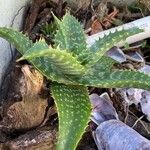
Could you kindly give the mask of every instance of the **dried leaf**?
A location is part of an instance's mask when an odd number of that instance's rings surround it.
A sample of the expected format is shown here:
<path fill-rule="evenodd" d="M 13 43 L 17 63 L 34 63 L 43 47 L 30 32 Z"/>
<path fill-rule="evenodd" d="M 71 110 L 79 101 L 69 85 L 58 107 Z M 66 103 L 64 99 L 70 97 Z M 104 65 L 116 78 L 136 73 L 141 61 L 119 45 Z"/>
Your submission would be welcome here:
<path fill-rule="evenodd" d="M 103 28 L 101 24 L 98 19 L 95 19 L 92 24 L 91 27 L 91 34 L 95 34 L 101 31 L 103 31 Z"/>

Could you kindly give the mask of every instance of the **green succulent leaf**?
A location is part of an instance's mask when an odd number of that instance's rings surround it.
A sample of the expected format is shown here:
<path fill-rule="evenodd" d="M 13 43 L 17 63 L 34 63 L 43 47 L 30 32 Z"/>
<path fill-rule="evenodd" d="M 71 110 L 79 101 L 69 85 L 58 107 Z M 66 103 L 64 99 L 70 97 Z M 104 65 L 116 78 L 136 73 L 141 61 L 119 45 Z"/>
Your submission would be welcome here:
<path fill-rule="evenodd" d="M 39 57 L 43 58 L 41 59 L 48 58 L 48 62 L 42 62 L 43 67 L 47 68 L 48 65 L 53 65 L 53 68 L 55 68 L 61 72 L 62 74 L 67 75 L 80 75 L 84 73 L 85 71 L 83 66 L 78 62 L 77 58 L 72 56 L 71 54 L 66 51 L 62 50 L 61 51 L 57 49 L 54 49 L 51 47 L 47 49 L 34 49 L 33 51 L 33 48 L 28 50 L 20 59 L 21 60 L 26 59 L 31 60 Z"/>
<path fill-rule="evenodd" d="M 64 31 L 63 26 L 63 25 L 61 21 L 62 20 L 60 20 L 53 14 L 55 21 L 57 25 L 58 30 L 57 30 L 54 41 L 55 43 L 55 47 L 60 47 L 58 48 L 63 50 L 67 48 L 66 43 L 65 36 L 63 32 L 64 32 L 63 29 Z"/>
<path fill-rule="evenodd" d="M 114 64 L 118 64 L 119 63 L 115 60 L 109 57 L 104 55 L 105 56 L 102 56 L 100 60 L 99 60 L 91 67 L 89 69 L 88 73 L 93 74 L 93 75 L 101 72 L 110 72 L 112 69 L 114 65 Z"/>
<path fill-rule="evenodd" d="M 78 60 L 69 53 L 65 51 L 54 49 L 53 48 L 48 46 L 44 40 L 42 40 L 40 41 L 35 43 L 34 46 L 24 53 L 24 54 L 18 61 L 26 59 L 30 61 L 41 73 L 49 79 L 53 81 L 56 81 L 60 83 L 71 84 L 72 84 L 75 82 L 71 80 L 74 76 L 78 76 L 84 73 L 85 71 L 84 66 L 82 66 Z"/>
<path fill-rule="evenodd" d="M 80 24 L 75 18 L 67 13 L 63 18 L 63 19 L 61 22 L 55 15 L 54 17 L 58 25 L 58 30 L 55 39 L 56 44 L 61 48 L 59 49 L 65 49 L 69 52 L 73 53 L 73 55 L 77 56 L 79 61 L 84 62 L 87 58 L 89 55 L 90 51 L 87 49 L 86 44 L 86 40 L 84 32 L 81 25 Z"/>
<path fill-rule="evenodd" d="M 55 100 L 55 101 L 57 108 L 59 120 L 59 136 L 57 146 L 57 150 L 74 150 L 76 147 L 84 131 L 87 126 L 91 112 L 91 105 L 89 99 L 87 88 L 83 86 L 67 86 L 63 84 L 53 83 L 51 88 L 52 92 L 52 95 Z"/>
<path fill-rule="evenodd" d="M 88 64 L 89 66 L 93 66 L 98 60 L 100 60 L 103 55 L 111 48 L 121 41 L 124 41 L 125 42 L 127 38 L 136 34 L 143 32 L 143 30 L 135 27 L 134 28 L 128 29 L 122 29 L 121 31 L 117 31 L 117 29 L 115 32 L 111 33 L 111 32 L 107 35 L 106 35 L 102 38 L 101 38 L 94 43 L 90 48 L 90 50 L 93 54 L 90 59 Z"/>
<path fill-rule="evenodd" d="M 0 27 L 0 37 L 1 37 L 5 39 L 16 47 L 18 51 L 22 54 L 24 54 L 24 52 L 33 46 L 33 44 L 31 40 L 23 34 L 20 32 L 16 31 L 13 29 L 4 27 Z"/>
<path fill-rule="evenodd" d="M 150 90 L 150 76 L 146 74 L 137 71 L 121 70 L 113 70 L 115 71 L 105 72 L 98 72 L 93 75 L 94 74 L 87 74 L 81 78 L 79 82 L 80 82 L 81 85 L 90 86 L 92 86 L 102 88 L 123 88 L 130 87 L 143 89 L 148 90 Z"/>

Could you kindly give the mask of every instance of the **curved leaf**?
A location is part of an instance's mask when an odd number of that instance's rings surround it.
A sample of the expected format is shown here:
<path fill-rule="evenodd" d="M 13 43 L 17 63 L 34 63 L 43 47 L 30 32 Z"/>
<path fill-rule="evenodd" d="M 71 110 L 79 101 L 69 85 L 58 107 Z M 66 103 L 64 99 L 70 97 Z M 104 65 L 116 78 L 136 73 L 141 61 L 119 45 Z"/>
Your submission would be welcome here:
<path fill-rule="evenodd" d="M 57 150 L 74 150 L 76 147 L 80 139 L 86 128 L 90 118 L 91 110 L 91 106 L 88 94 L 87 88 L 83 86 L 67 86 L 62 84 L 54 83 L 53 83 L 51 88 L 52 92 L 52 95 L 55 100 L 55 101 L 57 108 L 59 120 L 59 136 L 57 146 Z"/>
<path fill-rule="evenodd" d="M 93 65 L 93 66 L 89 68 L 89 72 L 94 75 L 95 74 L 99 73 L 100 72 L 110 72 L 112 69 L 114 65 L 115 64 L 119 63 L 115 60 L 109 57 L 104 55 L 105 56 L 102 56 L 100 60 Z"/>
<path fill-rule="evenodd" d="M 79 81 L 81 85 L 90 86 L 98 87 L 103 88 L 121 88 L 130 87 L 143 89 L 150 90 L 150 76 L 146 74 L 139 72 L 135 71 L 123 70 L 115 70 L 117 71 L 103 72 L 99 72 L 95 73 L 95 75 L 88 74 L 82 77 Z"/>
<path fill-rule="evenodd" d="M 68 77 L 69 80 L 69 77 L 82 75 L 85 71 L 84 67 L 78 62 L 78 60 L 69 53 L 65 51 L 54 49 L 52 47 L 44 49 L 42 49 L 42 43 L 45 41 L 41 42 L 43 41 L 37 43 L 22 56 L 19 60 L 27 59 L 29 60 L 50 79 L 51 79 L 54 81 L 62 82 L 61 81 L 60 79 Z"/>
<path fill-rule="evenodd" d="M 53 13 L 53 16 L 56 22 L 58 30 L 57 30 L 54 41 L 55 41 L 55 47 L 60 47 L 58 48 L 63 50 L 67 48 L 66 43 L 65 37 L 63 31 L 64 33 L 63 28 L 63 22 L 62 24 L 61 20 L 59 20 Z"/>
<path fill-rule="evenodd" d="M 102 38 L 101 38 L 94 43 L 90 48 L 90 49 L 93 54 L 90 59 L 88 64 L 89 66 L 93 66 L 98 60 L 100 60 L 103 55 L 111 48 L 116 44 L 121 41 L 126 41 L 126 37 L 127 38 L 133 35 L 143 32 L 143 30 L 135 27 L 134 28 L 128 29 L 127 30 L 123 29 L 121 31 L 117 31 L 117 29 L 115 32 L 111 33 L 111 32 L 107 35 L 106 35 Z"/>
<path fill-rule="evenodd" d="M 0 37 L 4 38 L 5 39 L 16 47 L 16 48 L 21 54 L 25 54 L 23 53 L 34 45 L 33 44 L 31 40 L 23 34 L 20 32 L 16 31 L 13 29 L 4 27 L 0 27 Z"/>
<path fill-rule="evenodd" d="M 86 44 L 85 34 L 82 28 L 82 27 L 78 21 L 72 16 L 68 14 L 66 14 L 63 18 L 63 19 L 61 22 L 55 15 L 54 17 L 58 25 L 58 30 L 55 39 L 56 44 L 58 45 L 60 49 L 65 49 L 69 52 L 72 52 L 73 54 L 73 55 L 77 56 L 79 61 L 84 62 L 87 58 L 89 55 L 90 51 L 87 49 Z"/>

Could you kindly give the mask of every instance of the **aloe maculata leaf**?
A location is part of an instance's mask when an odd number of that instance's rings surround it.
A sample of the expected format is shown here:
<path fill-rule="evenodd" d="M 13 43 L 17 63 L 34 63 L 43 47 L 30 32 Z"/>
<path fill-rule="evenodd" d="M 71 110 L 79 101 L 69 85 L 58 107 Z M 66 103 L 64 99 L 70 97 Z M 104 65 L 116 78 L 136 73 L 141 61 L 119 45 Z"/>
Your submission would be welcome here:
<path fill-rule="evenodd" d="M 102 88 L 121 88 L 130 87 L 143 89 L 150 90 L 150 76 L 146 74 L 137 71 L 121 70 L 114 70 L 116 71 L 104 72 L 98 72 L 93 75 L 94 74 L 87 74 L 83 76 L 82 77 L 78 82 L 82 85 L 88 86 L 92 86 Z"/>
<path fill-rule="evenodd" d="M 78 21 L 72 16 L 68 14 L 66 14 L 61 21 L 55 16 L 54 16 L 56 21 L 58 25 L 58 30 L 56 34 L 55 40 L 60 49 L 65 49 L 70 52 L 71 52 L 76 56 L 77 56 L 79 61 L 84 62 L 87 58 L 89 56 L 90 52 L 87 48 L 86 45 L 86 41 L 85 34 L 82 28 L 82 27 Z"/>
<path fill-rule="evenodd" d="M 47 66 L 51 65 L 54 67 L 51 69 L 55 69 L 55 68 L 63 75 L 69 76 L 70 75 L 82 75 L 85 71 L 84 67 L 83 67 L 77 59 L 77 58 L 72 56 L 71 53 L 66 52 L 68 51 L 55 49 L 51 47 L 50 47 L 46 49 L 34 49 L 34 47 L 33 47 L 27 51 L 26 52 L 20 59 L 21 60 L 26 59 L 31 60 L 36 58 L 40 58 L 45 59 L 43 58 L 48 58 L 48 62 L 46 61 L 40 62 L 44 69 L 45 66 L 47 69 Z M 37 66 L 39 64 L 38 62 Z M 50 74 L 49 75 L 50 77 Z"/>
<path fill-rule="evenodd" d="M 49 79 L 53 81 L 56 81 L 60 83 L 71 84 L 73 84 L 72 78 L 75 76 L 78 76 L 84 73 L 85 72 L 84 68 L 78 61 L 78 60 L 69 53 L 65 52 L 67 51 L 62 51 L 54 49 L 53 48 L 48 46 L 44 40 L 38 42 L 36 42 L 33 47 L 28 50 L 18 61 L 20 60 L 27 59 L 45 76 Z"/>
<path fill-rule="evenodd" d="M 63 25 L 61 21 L 62 20 L 60 20 L 53 14 L 55 20 L 57 25 L 58 30 L 56 32 L 54 41 L 55 43 L 55 47 L 60 47 L 58 48 L 63 50 L 66 49 L 67 45 L 66 47 L 66 42 L 65 37 L 63 31 Z"/>
<path fill-rule="evenodd" d="M 57 150 L 74 150 L 76 147 L 84 131 L 88 124 L 91 111 L 91 105 L 89 99 L 88 91 L 86 87 L 82 86 L 67 86 L 63 84 L 53 83 L 51 87 L 53 99 L 54 97 L 57 108 L 59 120 L 59 135 L 57 147 Z"/>
<path fill-rule="evenodd" d="M 91 67 L 89 71 L 92 71 L 90 73 L 96 74 L 100 72 L 110 72 L 112 69 L 114 65 L 115 64 L 119 63 L 115 60 L 109 57 L 104 55 L 105 56 L 102 56 L 100 60 L 99 60 Z"/>
<path fill-rule="evenodd" d="M 13 29 L 4 27 L 0 27 L 0 37 L 4 38 L 5 39 L 16 47 L 16 48 L 21 54 L 25 54 L 23 53 L 34 45 L 33 44 L 31 40 L 23 34 L 20 32 L 16 31 Z"/>
<path fill-rule="evenodd" d="M 126 41 L 126 37 L 127 38 L 133 35 L 143 32 L 143 30 L 135 27 L 134 28 L 128 29 L 122 29 L 121 31 L 117 31 L 117 29 L 115 32 L 111 33 L 111 31 L 108 35 L 104 35 L 104 36 L 105 37 L 101 38 L 94 43 L 90 48 L 91 52 L 93 52 L 93 56 L 92 54 L 91 57 L 89 61 L 88 65 L 91 66 L 97 62 L 99 60 L 100 60 L 103 55 L 111 48 L 116 44 L 121 41 Z"/>

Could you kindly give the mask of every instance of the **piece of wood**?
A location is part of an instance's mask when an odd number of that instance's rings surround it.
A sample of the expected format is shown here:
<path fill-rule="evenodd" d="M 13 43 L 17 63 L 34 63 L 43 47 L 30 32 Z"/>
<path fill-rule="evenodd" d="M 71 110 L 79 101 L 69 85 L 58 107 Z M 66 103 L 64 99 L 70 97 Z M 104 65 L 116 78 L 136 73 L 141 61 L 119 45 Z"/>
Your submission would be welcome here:
<path fill-rule="evenodd" d="M 30 33 L 35 24 L 36 20 L 37 19 L 41 4 L 46 0 L 32 0 L 32 4 L 30 9 L 28 13 L 27 19 L 25 25 L 24 30 L 28 35 Z"/>

